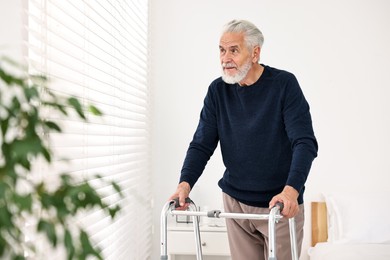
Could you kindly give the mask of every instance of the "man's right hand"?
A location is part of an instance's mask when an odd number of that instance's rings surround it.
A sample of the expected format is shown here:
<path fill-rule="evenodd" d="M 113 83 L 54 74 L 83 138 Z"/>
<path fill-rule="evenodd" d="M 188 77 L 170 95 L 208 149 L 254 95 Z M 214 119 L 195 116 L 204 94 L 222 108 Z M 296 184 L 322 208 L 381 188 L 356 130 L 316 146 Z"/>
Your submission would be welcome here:
<path fill-rule="evenodd" d="M 189 194 L 191 189 L 189 183 L 185 182 L 181 182 L 178 186 L 176 191 L 169 199 L 169 200 L 173 200 L 174 199 L 179 198 L 179 204 L 177 208 L 175 209 L 180 210 L 186 210 L 190 204 L 185 202 L 185 199 L 189 197 Z"/>

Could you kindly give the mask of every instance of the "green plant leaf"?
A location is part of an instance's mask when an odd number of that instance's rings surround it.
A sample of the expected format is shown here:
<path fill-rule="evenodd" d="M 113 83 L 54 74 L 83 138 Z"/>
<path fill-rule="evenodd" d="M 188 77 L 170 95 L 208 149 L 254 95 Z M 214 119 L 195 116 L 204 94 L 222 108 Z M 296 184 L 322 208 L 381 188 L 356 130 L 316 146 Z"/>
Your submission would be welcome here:
<path fill-rule="evenodd" d="M 34 189 L 39 196 L 42 197 L 45 192 L 46 192 L 46 188 L 44 183 L 42 182 L 38 183 L 40 184 L 35 185 L 35 189 Z"/>
<path fill-rule="evenodd" d="M 72 106 L 74 108 L 81 118 L 85 120 L 86 118 L 81 104 L 77 98 L 71 97 L 72 98 L 68 98 L 68 104 Z"/>
<path fill-rule="evenodd" d="M 11 65 L 17 68 L 19 68 L 25 71 L 27 70 L 27 68 L 13 59 L 9 57 L 5 56 L 2 56 L 0 60 L 2 60 Z"/>
<path fill-rule="evenodd" d="M 26 211 L 31 212 L 32 206 L 32 198 L 31 194 L 24 195 L 20 195 L 16 193 L 12 194 L 14 195 L 13 197 L 15 204 L 19 206 L 20 211 Z"/>
<path fill-rule="evenodd" d="M 113 208 L 109 208 L 109 213 L 112 219 L 116 216 L 117 213 L 121 210 L 120 206 L 116 205 L 118 206 L 116 206 Z"/>
<path fill-rule="evenodd" d="M 70 185 L 70 182 L 72 178 L 69 174 L 61 174 L 61 175 L 60 177 L 63 183 L 63 185 L 67 185 L 66 186 Z"/>
<path fill-rule="evenodd" d="M 41 218 L 38 224 L 37 230 L 46 234 L 46 236 L 51 243 L 54 247 L 57 245 L 57 237 L 54 224 L 47 221 Z"/>
<path fill-rule="evenodd" d="M 75 252 L 75 248 L 73 244 L 73 239 L 71 234 L 68 229 L 66 229 L 64 235 L 64 244 L 67 250 L 67 256 L 68 260 L 72 260 L 74 256 Z"/>
<path fill-rule="evenodd" d="M 114 180 L 113 182 L 111 182 L 112 185 L 115 191 L 119 193 L 122 198 L 124 195 L 121 188 L 120 187 Z"/>
<path fill-rule="evenodd" d="M 40 139 L 33 136 L 25 136 L 24 138 L 16 140 L 12 143 L 12 150 L 15 156 L 18 157 L 26 156 L 29 153 L 37 154 L 40 151 L 41 147 L 41 141 Z"/>
<path fill-rule="evenodd" d="M 44 190 L 44 186 L 42 184 L 41 188 L 42 190 L 40 192 L 41 202 L 42 206 L 44 209 L 48 209 L 53 205 L 53 201 L 51 196 Z"/>
<path fill-rule="evenodd" d="M 98 258 L 99 259 L 103 260 L 102 256 L 100 254 L 99 249 L 97 250 L 95 250 L 93 246 L 91 244 L 87 234 L 85 231 L 81 230 L 80 236 L 80 240 L 82 247 L 83 251 L 83 255 L 85 258 L 90 255 L 92 255 Z"/>
<path fill-rule="evenodd" d="M 13 96 L 11 109 L 13 112 L 18 111 L 19 111 L 21 106 L 20 101 L 19 102 L 18 98 L 14 97 Z"/>
<path fill-rule="evenodd" d="M 96 107 L 94 105 L 90 105 L 89 104 L 88 109 L 93 115 L 99 116 L 103 115 L 101 111 Z"/>
<path fill-rule="evenodd" d="M 5 252 L 5 246 L 7 243 L 7 241 L 2 237 L 4 236 L 0 236 L 0 256 L 2 256 Z"/>
<path fill-rule="evenodd" d="M 32 74 L 34 75 L 29 75 L 32 80 L 36 83 L 40 85 L 41 85 L 47 82 L 48 80 L 47 76 L 40 74 Z"/>
<path fill-rule="evenodd" d="M 24 256 L 20 255 L 16 255 L 11 259 L 16 260 L 25 260 L 26 258 Z"/>
<path fill-rule="evenodd" d="M 27 157 L 22 157 L 18 159 L 17 162 L 27 170 L 31 170 L 31 164 L 29 160 L 28 161 Z"/>
<path fill-rule="evenodd" d="M 3 206 L 1 207 L 0 208 L 0 226 L 3 226 L 8 228 L 13 226 L 12 219 L 12 215 L 8 208 L 9 207 Z"/>
<path fill-rule="evenodd" d="M 7 191 L 11 190 L 10 189 L 10 187 L 7 182 L 3 181 L 5 179 L 1 179 L 3 180 L 0 183 L 0 201 L 1 199 L 5 199 L 5 198 Z"/>
<path fill-rule="evenodd" d="M 87 183 L 83 183 L 72 187 L 68 190 L 68 194 L 72 201 L 75 206 L 76 211 L 81 208 L 85 208 L 89 207 L 98 206 L 96 205 L 102 206 L 102 202 L 100 197 L 92 187 Z"/>
<path fill-rule="evenodd" d="M 41 148 L 41 152 L 44 157 L 45 158 L 47 162 L 51 162 L 51 154 L 49 150 L 48 149 L 48 148 L 42 146 Z"/>
<path fill-rule="evenodd" d="M 14 76 L 13 76 L 5 71 L 6 70 L 0 69 L 0 78 L 9 86 L 15 85 L 24 86 L 25 79 Z"/>
<path fill-rule="evenodd" d="M 28 101 L 29 101 L 33 98 L 39 97 L 39 93 L 36 87 L 32 87 L 30 88 L 26 88 L 24 89 L 24 93 Z"/>
<path fill-rule="evenodd" d="M 42 105 L 45 106 L 51 107 L 59 110 L 62 114 L 66 116 L 67 115 L 69 114 L 67 112 L 64 105 L 59 103 L 60 102 L 52 102 L 46 101 L 42 101 Z"/>
<path fill-rule="evenodd" d="M 49 128 L 58 132 L 62 132 L 61 128 L 56 123 L 52 121 L 45 121 L 44 124 Z"/>
<path fill-rule="evenodd" d="M 1 67 L 0 69 L 0 77 L 3 81 L 9 85 L 10 83 L 11 85 L 11 79 L 10 81 L 9 76 Z"/>
<path fill-rule="evenodd" d="M 9 124 L 9 118 L 8 118 L 1 120 L 1 126 L 2 136 L 4 137 L 7 132 Z"/>

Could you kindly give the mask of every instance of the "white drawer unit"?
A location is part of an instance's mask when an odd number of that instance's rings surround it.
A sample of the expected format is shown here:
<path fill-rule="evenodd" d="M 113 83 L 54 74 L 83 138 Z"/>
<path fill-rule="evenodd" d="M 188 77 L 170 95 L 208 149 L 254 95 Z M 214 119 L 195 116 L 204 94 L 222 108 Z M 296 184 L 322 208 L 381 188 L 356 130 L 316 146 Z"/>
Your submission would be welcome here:
<path fill-rule="evenodd" d="M 176 223 L 168 226 L 167 239 L 167 251 L 170 260 L 174 260 L 176 256 L 181 255 L 191 255 L 196 256 L 195 236 L 192 224 L 186 224 Z M 201 225 L 200 228 L 201 240 L 202 252 L 204 257 L 211 256 L 226 256 L 226 258 L 217 258 L 220 259 L 230 259 L 230 254 L 227 235 L 226 227 L 213 227 Z"/>

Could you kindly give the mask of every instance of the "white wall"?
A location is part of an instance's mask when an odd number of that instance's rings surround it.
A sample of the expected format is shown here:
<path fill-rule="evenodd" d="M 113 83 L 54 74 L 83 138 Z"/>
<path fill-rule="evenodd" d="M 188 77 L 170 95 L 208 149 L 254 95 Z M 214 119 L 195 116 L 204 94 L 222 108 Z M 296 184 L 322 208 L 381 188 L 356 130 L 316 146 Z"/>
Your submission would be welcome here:
<path fill-rule="evenodd" d="M 277 1 L 251 0 L 234 1 L 230 0 L 194 1 L 170 0 L 152 0 L 151 11 L 152 60 L 151 81 L 154 94 L 153 168 L 155 199 L 154 222 L 155 227 L 153 259 L 157 259 L 159 252 L 159 216 L 162 205 L 175 189 L 185 153 L 198 121 L 200 109 L 209 83 L 220 74 L 218 44 L 221 26 L 233 18 L 247 19 L 258 25 L 266 37 L 261 56 L 262 63 L 293 72 L 297 77 L 310 104 L 316 134 L 319 144 L 319 156 L 314 162 L 307 184 L 307 190 L 305 194 L 307 222 L 302 260 L 307 258 L 305 251 L 310 243 L 310 214 L 308 201 L 321 199 L 321 192 L 344 190 L 367 190 L 386 189 L 390 180 L 390 114 L 390 42 L 389 17 L 390 2 L 385 0 L 333 0 L 323 1 L 301 0 L 295 1 L 281 0 Z M 197 185 L 193 198 L 199 204 L 221 208 L 220 190 L 216 184 L 224 170 L 218 150 Z"/>
<path fill-rule="evenodd" d="M 0 0 L 0 57 L 4 55 L 11 57 L 16 60 L 21 61 L 23 54 L 22 44 L 23 34 L 22 26 L 23 22 L 22 17 L 22 4 L 21 0 Z"/>

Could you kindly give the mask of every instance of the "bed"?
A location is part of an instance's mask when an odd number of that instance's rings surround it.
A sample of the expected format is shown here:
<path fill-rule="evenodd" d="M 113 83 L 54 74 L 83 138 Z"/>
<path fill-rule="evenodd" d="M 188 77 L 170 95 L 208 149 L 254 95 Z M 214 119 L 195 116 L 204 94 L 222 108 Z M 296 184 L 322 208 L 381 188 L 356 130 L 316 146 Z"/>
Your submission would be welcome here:
<path fill-rule="evenodd" d="M 312 230 L 312 241 L 308 253 L 311 260 L 390 260 L 390 206 L 389 208 L 390 191 L 384 192 L 368 192 L 364 193 L 352 192 L 337 192 L 324 194 L 324 202 L 311 202 Z"/>

